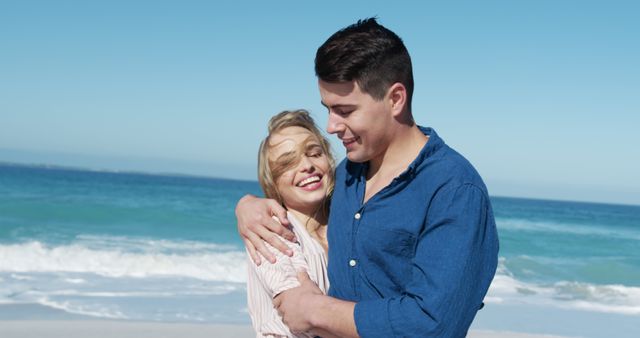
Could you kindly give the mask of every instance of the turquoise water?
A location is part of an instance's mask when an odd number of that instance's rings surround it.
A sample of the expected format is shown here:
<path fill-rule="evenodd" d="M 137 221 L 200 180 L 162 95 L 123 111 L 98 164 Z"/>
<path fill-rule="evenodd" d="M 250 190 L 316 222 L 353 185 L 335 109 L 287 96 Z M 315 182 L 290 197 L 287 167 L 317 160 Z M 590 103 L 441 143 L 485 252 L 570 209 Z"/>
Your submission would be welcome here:
<path fill-rule="evenodd" d="M 492 198 L 501 241 L 501 256 L 506 259 L 505 266 L 519 278 L 539 282 L 551 282 L 562 280 L 599 284 L 621 284 L 629 286 L 640 286 L 640 206 L 630 206 L 504 198 Z"/>
<path fill-rule="evenodd" d="M 247 191 L 259 195 L 259 188 L 256 183 L 218 179 L 187 177 L 155 176 L 142 174 L 127 174 L 12 166 L 2 166 L 0 170 L 0 242 L 8 243 L 33 239 L 54 245 L 72 242 L 78 234 L 128 236 L 182 240 L 200 240 L 219 243 L 241 244 L 233 230 L 236 221 L 232 216 L 236 201 Z"/>
<path fill-rule="evenodd" d="M 245 254 L 235 229 L 234 207 L 237 200 L 246 193 L 261 194 L 257 182 L 192 177 L 103 172 L 8 165 L 0 165 L 0 304 L 35 304 L 90 317 L 184 322 L 248 323 L 244 282 L 246 278 Z M 485 303 L 526 305 L 640 317 L 640 207 L 492 197 L 501 243 L 499 269 Z"/>

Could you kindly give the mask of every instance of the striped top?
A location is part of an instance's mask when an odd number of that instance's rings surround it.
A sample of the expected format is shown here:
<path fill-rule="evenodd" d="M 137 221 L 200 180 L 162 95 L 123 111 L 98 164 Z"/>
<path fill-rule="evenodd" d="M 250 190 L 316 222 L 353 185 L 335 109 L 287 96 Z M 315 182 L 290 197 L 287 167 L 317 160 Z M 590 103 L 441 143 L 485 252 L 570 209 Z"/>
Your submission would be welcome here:
<path fill-rule="evenodd" d="M 321 245 L 309 234 L 304 225 L 290 213 L 286 214 L 299 243 L 292 243 L 283 239 L 294 253 L 292 257 L 288 257 L 267 243 L 265 244 L 276 257 L 276 263 L 272 264 L 265 260 L 259 267 L 253 262 L 248 254 L 248 264 L 247 291 L 248 309 L 257 337 L 313 337 L 309 334 L 293 334 L 283 322 L 272 303 L 273 297 L 286 290 L 300 286 L 297 277 L 297 271 L 307 271 L 311 280 L 315 282 L 324 294 L 329 289 L 327 270 L 327 256 Z"/>

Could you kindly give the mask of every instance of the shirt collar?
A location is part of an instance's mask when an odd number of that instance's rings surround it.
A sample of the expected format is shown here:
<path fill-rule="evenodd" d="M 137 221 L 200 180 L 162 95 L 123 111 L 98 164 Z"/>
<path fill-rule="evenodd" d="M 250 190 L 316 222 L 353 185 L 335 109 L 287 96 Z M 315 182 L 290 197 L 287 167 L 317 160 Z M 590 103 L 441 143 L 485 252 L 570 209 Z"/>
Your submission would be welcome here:
<path fill-rule="evenodd" d="M 409 173 L 415 172 L 415 171 L 424 161 L 428 157 L 432 155 L 437 151 L 444 145 L 444 141 L 439 137 L 435 130 L 429 127 L 417 126 L 423 134 L 429 137 L 428 142 L 425 144 L 416 158 L 408 167 L 406 172 Z"/>
<path fill-rule="evenodd" d="M 413 177 L 418 167 L 424 162 L 426 158 L 430 156 L 440 149 L 444 145 L 444 141 L 440 138 L 434 129 L 429 127 L 418 126 L 419 130 L 425 135 L 429 137 L 428 142 L 423 147 L 418 155 L 409 165 L 405 171 L 398 176 L 398 178 L 408 178 Z M 358 177 L 362 179 L 365 177 L 369 166 L 369 162 L 359 164 L 359 170 Z"/>

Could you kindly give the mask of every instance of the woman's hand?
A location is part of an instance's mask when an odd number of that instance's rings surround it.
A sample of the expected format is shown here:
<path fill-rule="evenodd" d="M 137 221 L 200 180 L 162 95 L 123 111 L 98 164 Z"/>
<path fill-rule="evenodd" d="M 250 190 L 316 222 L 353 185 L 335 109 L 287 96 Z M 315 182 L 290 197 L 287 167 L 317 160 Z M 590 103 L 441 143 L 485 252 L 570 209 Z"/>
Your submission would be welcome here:
<path fill-rule="evenodd" d="M 238 201 L 235 211 L 238 231 L 243 240 L 252 259 L 257 265 L 261 264 L 260 254 L 273 264 L 276 260 L 274 255 L 269 251 L 265 245 L 265 241 L 283 253 L 289 256 L 293 254 L 287 245 L 279 239 L 276 235 L 277 234 L 290 241 L 295 241 L 295 234 L 285 226 L 290 225 L 286 215 L 286 211 L 276 200 L 260 198 L 250 195 L 246 195 Z"/>

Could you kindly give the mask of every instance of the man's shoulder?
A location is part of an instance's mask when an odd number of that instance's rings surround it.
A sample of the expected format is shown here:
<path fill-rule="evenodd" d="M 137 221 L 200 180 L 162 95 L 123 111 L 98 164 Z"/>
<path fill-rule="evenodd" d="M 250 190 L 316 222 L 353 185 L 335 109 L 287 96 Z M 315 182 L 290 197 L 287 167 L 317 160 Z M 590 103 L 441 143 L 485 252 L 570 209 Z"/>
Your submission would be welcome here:
<path fill-rule="evenodd" d="M 419 170 L 427 176 L 429 180 L 442 180 L 446 181 L 469 180 L 481 180 L 480 176 L 472 164 L 461 154 L 444 142 L 444 140 L 438 135 L 434 129 L 429 127 L 419 126 L 420 130 L 429 137 L 429 139 L 419 158 L 420 163 Z"/>
<path fill-rule="evenodd" d="M 425 162 L 421 169 L 424 179 L 441 181 L 444 185 L 458 185 L 471 184 L 477 186 L 483 190 L 486 190 L 483 180 L 478 172 L 468 159 L 452 148 L 447 145 L 443 145 L 432 157 Z"/>

